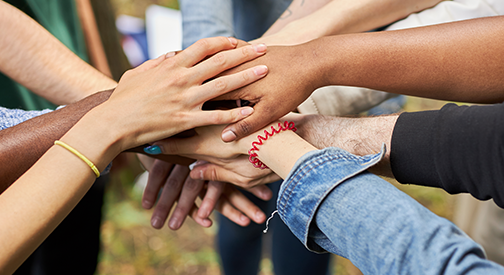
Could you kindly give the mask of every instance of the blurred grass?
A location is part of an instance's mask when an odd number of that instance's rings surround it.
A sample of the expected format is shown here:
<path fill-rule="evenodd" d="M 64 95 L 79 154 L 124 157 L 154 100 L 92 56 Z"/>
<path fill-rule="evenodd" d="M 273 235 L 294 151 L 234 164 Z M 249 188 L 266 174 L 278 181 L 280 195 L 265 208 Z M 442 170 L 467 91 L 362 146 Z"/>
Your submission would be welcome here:
<path fill-rule="evenodd" d="M 120 275 L 139 274 L 180 274 L 213 275 L 220 274 L 218 255 L 214 248 L 214 239 L 217 228 L 217 223 L 207 230 L 188 219 L 179 231 L 172 231 L 165 227 L 160 230 L 153 229 L 150 225 L 150 216 L 153 210 L 144 210 L 141 206 L 141 191 L 134 188 L 133 183 L 136 177 L 142 170 L 133 157 L 129 156 L 123 165 L 117 165 L 107 190 L 104 211 L 104 221 L 102 227 L 102 250 L 97 274 L 116 274 Z M 453 215 L 454 197 L 439 189 L 407 185 L 401 185 L 391 179 L 387 179 L 401 190 L 405 192 L 438 215 L 450 219 Z M 116 8 L 116 14 L 125 14 L 143 18 L 145 9 L 148 5 L 155 4 L 178 9 L 178 4 L 176 0 L 111 0 Z M 405 111 L 414 111 L 438 109 L 446 102 L 409 97 L 405 107 Z M 348 260 L 335 256 L 337 260 L 333 261 L 332 274 L 347 275 L 360 274 L 359 270 L 352 265 Z M 271 261 L 267 259 L 262 259 L 260 275 L 268 275 L 273 274 Z"/>

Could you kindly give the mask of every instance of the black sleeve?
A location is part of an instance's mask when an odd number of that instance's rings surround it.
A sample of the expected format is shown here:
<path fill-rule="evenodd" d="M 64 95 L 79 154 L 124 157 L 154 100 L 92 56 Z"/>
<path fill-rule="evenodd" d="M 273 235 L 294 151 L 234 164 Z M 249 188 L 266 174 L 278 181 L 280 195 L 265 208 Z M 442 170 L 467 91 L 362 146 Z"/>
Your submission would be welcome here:
<path fill-rule="evenodd" d="M 394 129 L 391 144 L 391 161 L 392 171 L 398 182 L 427 186 L 440 187 L 452 194 L 466 192 L 481 200 L 493 198 L 497 205 L 504 209 L 504 104 L 477 106 L 458 106 L 454 104 L 448 104 L 438 111 L 429 111 L 400 114 Z"/>

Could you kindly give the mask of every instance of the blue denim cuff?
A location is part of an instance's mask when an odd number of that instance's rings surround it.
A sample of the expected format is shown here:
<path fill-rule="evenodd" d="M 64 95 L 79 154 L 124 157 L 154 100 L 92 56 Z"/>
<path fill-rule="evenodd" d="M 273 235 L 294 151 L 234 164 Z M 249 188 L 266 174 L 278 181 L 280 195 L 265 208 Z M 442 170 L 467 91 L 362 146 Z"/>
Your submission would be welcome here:
<path fill-rule="evenodd" d="M 364 156 L 356 156 L 338 148 L 328 148 L 321 150 L 309 152 L 298 160 L 282 185 L 278 194 L 277 207 L 280 217 L 298 239 L 310 250 L 316 252 L 322 252 L 326 251 L 313 242 L 308 242 L 310 226 L 315 216 L 316 211 L 326 196 L 335 188 L 346 180 L 366 170 L 380 161 L 385 153 L 385 145 L 383 145 L 381 151 L 376 154 Z"/>

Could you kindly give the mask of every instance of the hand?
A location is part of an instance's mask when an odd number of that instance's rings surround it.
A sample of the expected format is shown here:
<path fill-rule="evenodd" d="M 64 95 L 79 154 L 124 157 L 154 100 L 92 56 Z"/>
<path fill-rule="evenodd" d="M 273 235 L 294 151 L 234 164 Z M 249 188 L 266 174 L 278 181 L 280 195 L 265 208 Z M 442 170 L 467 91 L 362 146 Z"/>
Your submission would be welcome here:
<path fill-rule="evenodd" d="M 153 206 L 161 187 L 164 185 L 164 187 L 152 216 L 151 223 L 154 228 L 160 229 L 164 224 L 175 202 L 178 201 L 177 205 L 168 223 L 171 229 L 176 230 L 181 227 L 187 215 L 189 215 L 199 224 L 205 227 L 211 226 L 212 222 L 208 217 L 215 208 L 231 220 L 240 225 L 247 226 L 251 220 L 244 215 L 248 216 L 257 223 L 263 223 L 266 217 L 263 212 L 246 198 L 243 194 L 228 184 L 217 182 L 210 182 L 206 188 L 204 181 L 188 178 L 189 168 L 178 165 L 174 166 L 171 164 L 158 160 L 156 160 L 150 170 L 148 183 L 144 193 L 142 204 L 144 208 L 149 209 Z M 271 192 L 267 187 L 265 188 L 252 190 L 258 197 L 266 200 L 271 198 Z M 198 208 L 194 202 L 199 195 L 204 198 L 198 212 Z"/>
<path fill-rule="evenodd" d="M 225 73 L 232 73 L 259 64 L 263 64 L 267 65 L 269 71 L 267 77 L 244 87 L 218 97 L 217 99 L 228 100 L 236 100 L 240 99 L 250 101 L 253 105 L 255 111 L 251 116 L 244 119 L 225 128 L 222 134 L 222 139 L 227 142 L 247 136 L 297 108 L 315 89 L 323 86 L 324 77 L 317 67 L 312 66 L 317 57 L 312 56 L 311 52 L 304 44 L 299 46 L 279 47 L 268 47 L 268 53 L 261 57 L 236 67 Z"/>
<path fill-rule="evenodd" d="M 224 125 L 217 125 L 215 126 L 199 127 L 195 129 L 196 134 L 192 137 L 188 138 L 171 138 L 160 141 L 154 143 L 164 155 L 182 155 L 191 158 L 203 160 L 207 162 L 199 162 L 190 175 L 194 179 L 229 182 L 244 188 L 248 188 L 256 185 L 269 183 L 281 179 L 269 169 L 260 170 L 256 168 L 249 162 L 247 153 L 251 146 L 253 140 L 255 140 L 255 134 L 235 142 L 225 143 L 220 139 L 220 133 Z"/>
<path fill-rule="evenodd" d="M 217 78 L 207 81 L 223 71 L 263 54 L 266 50 L 264 46 L 246 46 L 239 49 L 233 49 L 237 43 L 236 39 L 229 39 L 221 37 L 202 39 L 185 50 L 171 57 L 162 56 L 154 60 L 148 61 L 136 69 L 126 72 L 115 91 L 108 101 L 99 106 L 104 118 L 115 121 L 111 125 L 117 130 L 119 150 L 123 150 L 167 137 L 188 129 L 198 126 L 210 124 L 220 124 L 236 121 L 248 115 L 253 111 L 250 107 L 224 111 L 200 111 L 203 103 L 215 97 L 252 82 L 264 76 L 268 69 L 264 66 L 259 66 L 237 73 Z"/>
<path fill-rule="evenodd" d="M 255 186 L 259 186 L 280 180 L 281 178 L 270 169 L 259 169 L 254 167 L 249 161 L 249 155 L 241 155 L 233 159 L 222 159 L 207 157 L 208 162 L 206 161 L 198 161 L 198 164 L 193 169 L 190 174 L 191 178 L 198 179 L 229 182 L 230 183 L 245 188 L 250 188 Z"/>

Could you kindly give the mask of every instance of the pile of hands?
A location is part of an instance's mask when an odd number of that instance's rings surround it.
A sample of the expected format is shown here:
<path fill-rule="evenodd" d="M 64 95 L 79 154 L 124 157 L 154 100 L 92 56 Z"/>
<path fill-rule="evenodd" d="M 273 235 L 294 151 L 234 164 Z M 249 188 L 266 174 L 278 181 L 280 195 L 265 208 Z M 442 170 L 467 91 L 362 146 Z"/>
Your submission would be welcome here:
<path fill-rule="evenodd" d="M 218 52 L 212 52 L 190 69 L 199 67 L 199 72 L 194 77 L 200 88 L 211 84 L 217 86 L 221 94 L 209 99 L 209 95 L 200 96 L 207 102 L 212 101 L 233 102 L 241 113 L 229 124 L 220 124 L 228 118 L 215 119 L 209 123 L 214 125 L 193 128 L 191 137 L 174 136 L 149 144 L 148 150 L 132 150 L 149 156 L 138 156 L 149 173 L 148 182 L 142 198 L 142 206 L 146 209 L 154 208 L 150 224 L 155 228 L 160 229 L 166 224 L 173 230 L 179 229 L 188 215 L 203 227 L 212 226 L 210 215 L 215 208 L 233 222 L 246 227 L 250 222 L 263 223 L 267 216 L 238 189 L 243 189 L 263 200 L 271 200 L 272 192 L 265 184 L 280 180 L 279 176 L 269 169 L 257 169 L 249 162 L 247 153 L 260 130 L 283 117 L 308 97 L 316 87 L 306 79 L 300 78 L 302 64 L 292 65 L 296 58 L 296 51 L 290 47 L 278 47 L 274 49 L 267 49 L 265 44 L 253 45 L 229 37 L 232 44 L 236 44 L 235 48 L 225 48 Z M 200 73 L 202 65 L 209 66 L 223 67 L 227 69 L 215 75 L 216 70 L 207 68 L 208 73 Z M 253 110 L 244 112 L 239 103 L 244 101 L 253 106 Z M 202 113 L 203 105 L 187 106 L 195 113 Z M 169 53 L 162 60 L 181 56 L 183 51 L 178 53 Z M 148 68 L 140 69 L 144 74 L 152 65 L 141 65 Z M 276 68 L 288 69 L 290 73 L 282 73 Z M 201 202 L 198 207 L 196 200 L 201 197 Z M 232 54 L 241 56 L 233 60 Z M 187 165 L 195 161 L 190 170 Z M 210 38 L 204 44 L 213 43 Z M 136 77 L 133 72 L 127 78 Z M 241 75 L 241 80 L 237 80 L 236 75 Z M 288 120 L 297 120 L 292 117 Z"/>

